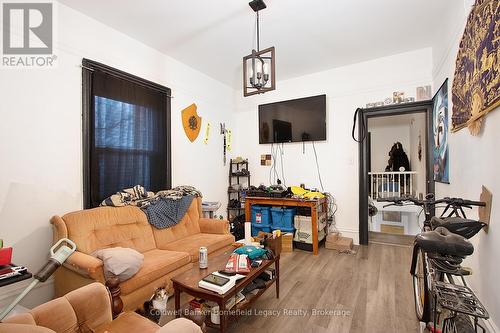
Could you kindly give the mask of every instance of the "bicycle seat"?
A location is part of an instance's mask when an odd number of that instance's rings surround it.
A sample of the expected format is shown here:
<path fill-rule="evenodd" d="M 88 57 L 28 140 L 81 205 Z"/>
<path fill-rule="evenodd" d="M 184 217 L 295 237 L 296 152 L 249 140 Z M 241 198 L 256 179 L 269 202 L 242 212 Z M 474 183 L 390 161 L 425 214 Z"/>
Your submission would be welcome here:
<path fill-rule="evenodd" d="M 446 255 L 464 258 L 473 253 L 474 249 L 473 245 L 465 238 L 451 232 L 447 229 L 443 227 L 437 227 L 435 230 L 421 233 L 416 236 L 416 242 L 424 252 L 437 253 L 446 256 Z"/>
<path fill-rule="evenodd" d="M 460 217 L 449 217 L 443 218 L 433 217 L 431 220 L 431 225 L 433 229 L 439 227 L 443 227 L 454 233 L 469 239 L 479 232 L 486 224 L 482 222 L 464 218 Z"/>

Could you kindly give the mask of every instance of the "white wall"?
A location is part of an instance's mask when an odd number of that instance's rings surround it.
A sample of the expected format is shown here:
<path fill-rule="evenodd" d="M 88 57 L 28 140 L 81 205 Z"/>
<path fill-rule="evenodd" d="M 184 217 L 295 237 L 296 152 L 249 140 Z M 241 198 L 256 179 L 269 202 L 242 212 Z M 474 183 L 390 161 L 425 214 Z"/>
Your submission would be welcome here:
<path fill-rule="evenodd" d="M 368 118 L 368 129 L 371 134 L 371 172 L 384 172 L 389 160 L 389 153 L 393 145 L 397 142 L 401 143 L 405 152 L 410 160 L 412 146 L 410 144 L 410 122 L 411 118 L 407 115 L 401 115 L 397 116 L 393 116 L 372 118 Z"/>
<path fill-rule="evenodd" d="M 500 159 L 497 153 L 500 140 L 500 110 L 494 110 L 484 120 L 482 133 L 476 137 L 471 136 L 468 130 L 464 129 L 456 133 L 449 134 L 450 172 L 450 185 L 436 183 L 436 192 L 438 197 L 449 196 L 464 197 L 473 200 L 478 200 L 481 190 L 481 185 L 485 185 L 494 195 L 491 219 L 491 225 L 487 234 L 482 231 L 472 239 L 475 249 L 475 253 L 465 261 L 473 270 L 474 274 L 469 278 L 471 285 L 487 308 L 491 317 L 490 323 L 496 332 L 500 332 L 500 285 L 497 280 L 500 275 L 500 267 L 498 259 L 500 251 L 500 202 L 497 197 L 500 193 L 500 179 L 499 175 Z M 450 123 L 452 110 L 451 89 L 457 52 L 470 8 L 468 0 L 465 4 L 458 0 L 443 21 L 443 29 L 434 49 L 434 80 L 433 85 L 437 90 L 445 79 L 449 78 Z M 477 210 L 475 209 L 468 217 L 477 218 Z"/>
<path fill-rule="evenodd" d="M 226 202 L 227 169 L 222 164 L 222 139 L 218 132 L 219 121 L 231 126 L 231 103 L 232 89 L 90 18 L 63 5 L 59 5 L 57 20 L 58 44 L 54 53 L 58 56 L 58 67 L 54 69 L 34 70 L 0 69 L 0 107 L 2 119 L 0 123 L 0 236 L 6 245 L 14 246 L 14 263 L 25 265 L 32 271 L 37 271 L 46 260 L 52 239 L 49 217 L 56 214 L 62 214 L 82 208 L 81 71 L 80 65 L 83 57 L 98 61 L 172 88 L 172 147 L 173 185 L 191 184 L 199 188 L 208 200 Z M 199 115 L 213 124 L 209 145 L 202 144 L 202 133 L 195 143 L 191 144 L 184 135 L 180 120 L 180 111 L 193 102 L 197 102 Z M 25 304 L 29 306 L 47 300 L 52 295 L 52 285 L 48 283 L 26 300 Z"/>
<path fill-rule="evenodd" d="M 322 94 L 327 94 L 327 141 L 315 143 L 325 191 L 331 192 L 336 199 L 339 207 L 336 217 L 337 225 L 343 233 L 358 242 L 358 144 L 351 139 L 351 130 L 353 114 L 357 107 L 362 107 L 369 102 L 383 100 L 395 91 L 405 91 L 408 96 L 415 96 L 415 87 L 430 84 L 432 80 L 432 56 L 431 49 L 423 49 L 414 51 L 312 74 L 284 81 L 277 81 L 277 90 L 263 95 L 243 98 L 241 91 L 235 92 L 235 153 L 249 158 L 253 184 L 269 183 L 269 167 L 260 166 L 260 154 L 270 153 L 270 145 L 258 145 L 258 104 Z M 305 154 L 302 153 L 303 143 L 284 144 L 284 164 L 286 184 L 290 185 L 303 183 L 311 187 L 320 187 L 311 143 L 306 144 Z"/>

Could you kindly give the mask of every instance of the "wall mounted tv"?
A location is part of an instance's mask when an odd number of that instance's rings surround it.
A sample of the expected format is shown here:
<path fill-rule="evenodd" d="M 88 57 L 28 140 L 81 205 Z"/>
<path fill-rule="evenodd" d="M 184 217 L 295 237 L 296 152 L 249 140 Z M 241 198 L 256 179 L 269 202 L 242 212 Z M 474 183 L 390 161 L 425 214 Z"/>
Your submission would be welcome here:
<path fill-rule="evenodd" d="M 318 141 L 326 140 L 326 95 L 316 96 L 259 105 L 259 143 L 262 144 L 291 142 Z"/>

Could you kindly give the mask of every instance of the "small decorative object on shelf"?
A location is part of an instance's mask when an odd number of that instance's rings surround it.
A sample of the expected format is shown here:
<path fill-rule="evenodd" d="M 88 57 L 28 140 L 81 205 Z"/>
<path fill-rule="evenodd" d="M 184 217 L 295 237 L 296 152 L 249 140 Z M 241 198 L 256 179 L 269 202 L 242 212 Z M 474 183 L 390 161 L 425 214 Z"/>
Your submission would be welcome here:
<path fill-rule="evenodd" d="M 248 169 L 248 160 L 239 157 L 230 160 L 229 177 L 228 196 L 227 217 L 229 221 L 244 213 L 244 203 L 247 189 L 250 185 L 250 173 Z"/>
<path fill-rule="evenodd" d="M 397 92 L 393 92 L 393 96 L 385 98 L 383 101 L 372 102 L 366 103 L 365 107 L 368 108 L 381 107 L 395 104 L 412 103 L 416 101 L 415 97 L 405 97 L 405 93 L 396 91 Z M 425 87 L 418 87 L 417 90 L 417 95 L 421 89 L 423 91 Z M 421 100 L 418 97 L 417 100 Z"/>
<path fill-rule="evenodd" d="M 395 104 L 399 103 L 403 103 L 405 98 L 405 93 L 403 92 L 395 91 L 397 92 L 393 92 L 393 103 Z"/>
<path fill-rule="evenodd" d="M 432 97 L 431 90 L 431 86 L 429 85 L 425 85 L 427 86 L 420 86 L 416 88 L 416 99 L 417 101 L 430 100 Z"/>

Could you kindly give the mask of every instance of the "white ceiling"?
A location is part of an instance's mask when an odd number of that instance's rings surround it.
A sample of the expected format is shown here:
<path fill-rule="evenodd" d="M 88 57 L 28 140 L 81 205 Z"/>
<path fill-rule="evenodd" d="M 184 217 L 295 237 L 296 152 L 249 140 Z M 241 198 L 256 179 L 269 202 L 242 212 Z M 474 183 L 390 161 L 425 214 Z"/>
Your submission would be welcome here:
<path fill-rule="evenodd" d="M 278 81 L 327 69 L 421 48 L 432 46 L 433 37 L 448 7 L 458 0 L 265 0 L 268 8 L 261 12 L 261 49 L 271 46 L 276 46 L 277 72 Z M 88 15 L 210 76 L 235 88 L 240 88 L 242 80 L 242 57 L 248 54 L 254 46 L 255 30 L 255 14 L 248 5 L 248 0 L 59 0 L 64 4 Z"/>

